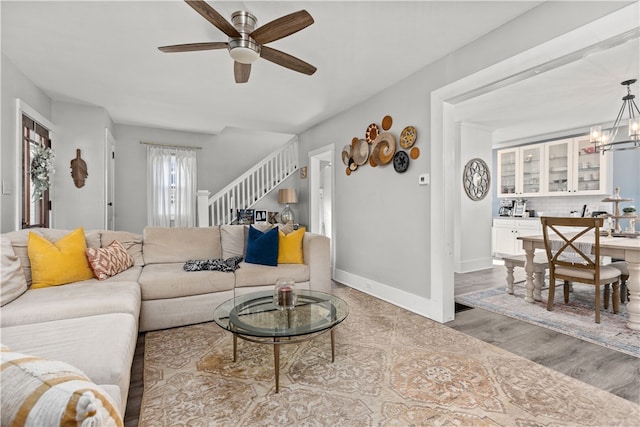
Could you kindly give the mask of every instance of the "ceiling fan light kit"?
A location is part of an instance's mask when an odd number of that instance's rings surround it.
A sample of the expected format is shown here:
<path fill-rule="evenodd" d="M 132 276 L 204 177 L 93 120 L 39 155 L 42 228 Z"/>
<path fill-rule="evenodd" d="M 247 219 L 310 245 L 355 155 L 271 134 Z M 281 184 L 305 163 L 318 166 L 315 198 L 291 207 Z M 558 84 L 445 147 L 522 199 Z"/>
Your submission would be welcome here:
<path fill-rule="evenodd" d="M 236 83 L 244 83 L 248 81 L 251 70 L 251 64 L 260 58 L 262 58 L 281 66 L 303 74 L 310 75 L 314 74 L 316 70 L 314 66 L 288 54 L 263 45 L 281 39 L 297 32 L 313 24 L 314 20 L 308 12 L 303 10 L 286 15 L 269 22 L 261 27 L 256 28 L 257 18 L 248 11 L 237 11 L 232 14 L 230 23 L 214 9 L 202 0 L 184 0 L 187 4 L 213 25 L 228 36 L 228 42 L 208 42 L 163 46 L 158 48 L 161 52 L 168 53 L 207 50 L 228 49 L 229 54 L 234 61 L 234 75 Z"/>
<path fill-rule="evenodd" d="M 590 130 L 590 142 L 594 144 L 595 150 L 604 154 L 607 151 L 619 151 L 640 148 L 640 111 L 634 100 L 635 95 L 631 94 L 630 86 L 637 82 L 636 78 L 622 81 L 620 85 L 627 86 L 627 95 L 622 98 L 623 104 L 616 118 L 612 129 L 603 131 L 601 126 L 592 126 Z M 622 124 L 622 118 L 626 109 L 628 116 L 628 138 L 617 141 L 616 139 L 619 129 Z"/>
<path fill-rule="evenodd" d="M 250 35 L 257 25 L 257 20 L 255 16 L 246 11 L 237 11 L 232 14 L 232 23 L 242 37 L 238 38 L 229 38 L 228 48 L 230 56 L 236 61 L 245 64 L 252 64 L 260 57 L 261 47 Z"/>

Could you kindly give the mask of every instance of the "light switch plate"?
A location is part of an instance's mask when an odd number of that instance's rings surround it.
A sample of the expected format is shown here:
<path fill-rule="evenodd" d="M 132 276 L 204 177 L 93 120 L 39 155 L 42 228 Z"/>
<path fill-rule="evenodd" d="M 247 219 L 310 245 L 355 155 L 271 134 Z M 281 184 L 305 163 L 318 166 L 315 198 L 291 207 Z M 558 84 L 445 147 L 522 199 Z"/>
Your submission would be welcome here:
<path fill-rule="evenodd" d="M 429 173 L 419 174 L 419 185 L 428 185 L 430 182 L 430 177 Z"/>
<path fill-rule="evenodd" d="M 2 194 L 5 195 L 11 195 L 12 193 L 12 187 L 11 183 L 4 179 L 2 181 Z"/>

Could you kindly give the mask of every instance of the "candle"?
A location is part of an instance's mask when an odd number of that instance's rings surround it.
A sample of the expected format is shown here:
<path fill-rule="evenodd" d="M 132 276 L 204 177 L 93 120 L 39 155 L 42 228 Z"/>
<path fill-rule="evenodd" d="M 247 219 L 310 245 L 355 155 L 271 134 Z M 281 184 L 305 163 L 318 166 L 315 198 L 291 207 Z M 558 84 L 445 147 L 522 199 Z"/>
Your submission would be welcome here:
<path fill-rule="evenodd" d="M 292 288 L 287 286 L 283 286 L 278 289 L 278 305 L 282 307 L 290 307 L 294 305 L 293 298 L 293 292 Z"/>

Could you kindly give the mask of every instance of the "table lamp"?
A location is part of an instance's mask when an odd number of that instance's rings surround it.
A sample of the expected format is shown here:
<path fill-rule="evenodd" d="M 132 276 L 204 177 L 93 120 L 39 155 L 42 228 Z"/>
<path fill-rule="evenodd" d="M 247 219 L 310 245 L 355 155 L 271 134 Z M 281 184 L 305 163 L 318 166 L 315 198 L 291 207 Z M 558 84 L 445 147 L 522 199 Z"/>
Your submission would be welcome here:
<path fill-rule="evenodd" d="M 278 195 L 278 203 L 286 205 L 280 214 L 280 222 L 284 224 L 289 223 L 294 223 L 294 215 L 289 205 L 293 203 L 297 203 L 297 198 L 295 189 L 291 188 L 285 188 L 279 190 Z"/>

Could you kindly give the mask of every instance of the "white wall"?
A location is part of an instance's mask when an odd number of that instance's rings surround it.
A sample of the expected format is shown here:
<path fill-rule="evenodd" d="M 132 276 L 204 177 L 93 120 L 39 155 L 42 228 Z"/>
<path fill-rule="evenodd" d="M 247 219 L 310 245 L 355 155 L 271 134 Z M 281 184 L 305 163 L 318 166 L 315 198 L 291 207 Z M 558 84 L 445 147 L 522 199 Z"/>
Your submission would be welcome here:
<path fill-rule="evenodd" d="M 56 153 L 56 170 L 52 184 L 55 189 L 55 194 L 52 201 L 53 219 L 52 227 L 64 229 L 74 229 L 81 226 L 88 230 L 105 228 L 105 127 L 111 127 L 111 120 L 104 108 L 73 103 L 56 101 L 53 105 L 53 119 L 58 131 L 54 148 Z M 79 188 L 75 187 L 71 174 L 70 163 L 76 156 L 76 149 L 81 149 L 81 157 L 87 165 L 88 176 L 83 187 Z"/>
<path fill-rule="evenodd" d="M 456 209 L 454 213 L 454 264 L 455 272 L 463 273 L 492 267 L 491 247 L 492 201 L 490 191 L 484 199 L 477 201 L 472 200 L 466 195 L 461 178 L 456 184 L 456 193 L 460 199 L 460 209 Z M 456 153 L 456 176 L 462 177 L 464 167 L 468 161 L 474 158 L 480 158 L 490 165 L 492 157 L 492 134 L 490 130 L 470 123 L 459 123 L 458 127 L 458 141 Z"/>
<path fill-rule="evenodd" d="M 15 230 L 17 221 L 15 217 L 16 205 L 20 205 L 19 182 L 16 182 L 17 167 L 21 167 L 16 162 L 16 99 L 19 98 L 48 120 L 52 120 L 52 100 L 41 90 L 37 87 L 21 72 L 15 66 L 3 53 L 1 59 L 1 88 L 0 92 L 1 102 L 1 120 L 0 175 L 1 179 L 0 186 L 1 192 L 3 182 L 8 195 L 3 193 L 0 199 L 0 232 L 6 232 Z"/>

